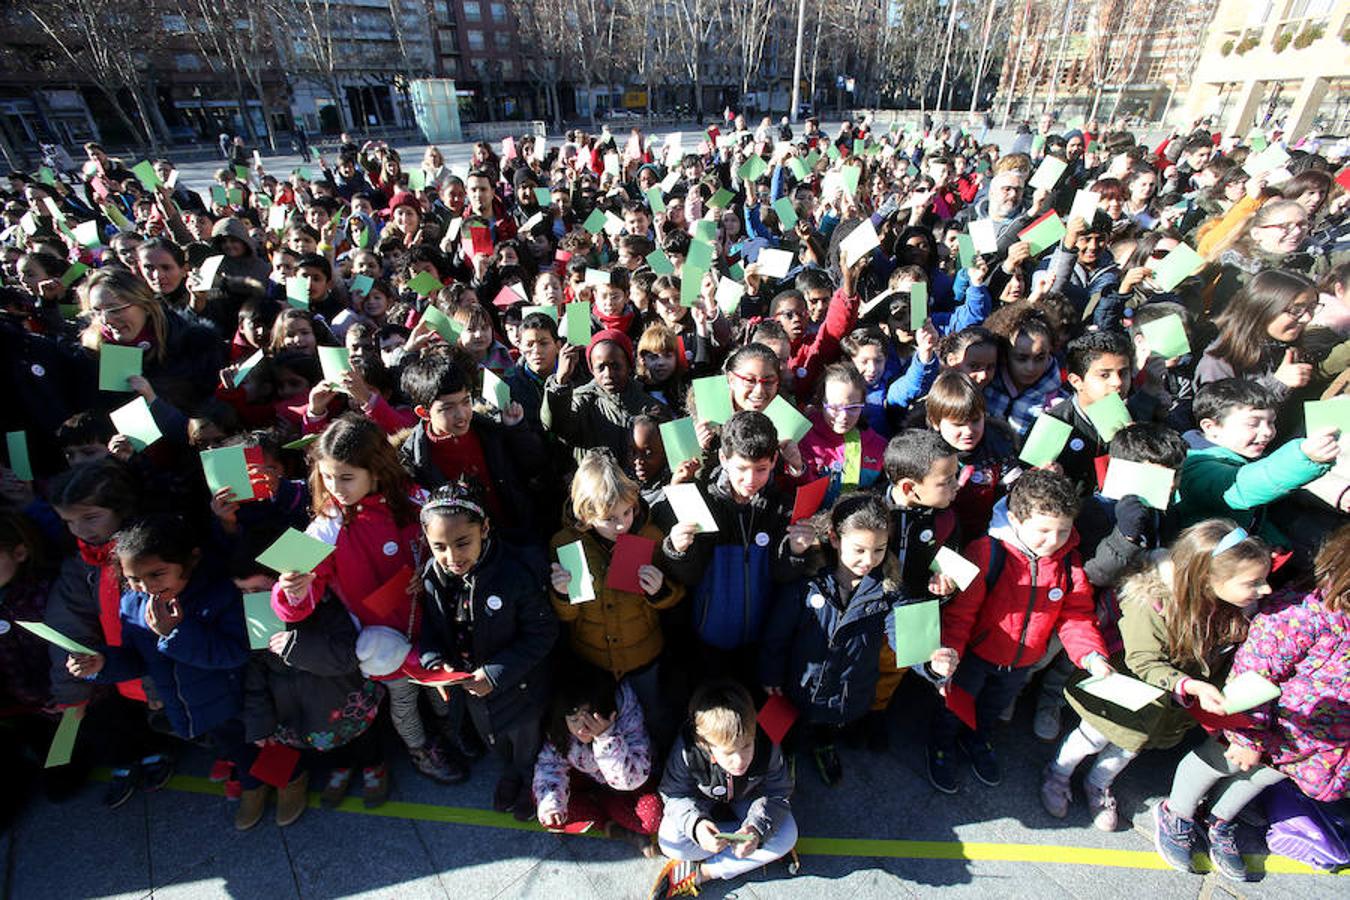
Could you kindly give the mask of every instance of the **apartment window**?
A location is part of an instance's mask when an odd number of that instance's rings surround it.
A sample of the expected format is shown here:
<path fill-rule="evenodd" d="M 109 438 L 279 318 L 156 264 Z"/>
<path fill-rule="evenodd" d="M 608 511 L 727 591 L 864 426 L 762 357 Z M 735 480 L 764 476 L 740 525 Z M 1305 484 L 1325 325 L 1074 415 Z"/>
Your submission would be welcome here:
<path fill-rule="evenodd" d="M 470 49 L 474 51 L 483 51 L 485 47 L 484 31 L 471 29 L 467 32 L 468 44 Z"/>
<path fill-rule="evenodd" d="M 499 31 L 493 33 L 494 43 L 497 49 L 502 50 L 510 50 L 510 34 L 507 32 Z"/>
<path fill-rule="evenodd" d="M 510 60 L 503 60 L 499 62 L 501 78 L 510 80 L 515 77 L 514 63 Z"/>
<path fill-rule="evenodd" d="M 465 0 L 463 7 L 466 20 L 472 22 L 477 22 L 482 20 L 481 3 L 474 0 Z"/>
<path fill-rule="evenodd" d="M 1167 56 L 1157 56 L 1150 60 L 1145 81 L 1152 83 L 1160 83 L 1164 81 L 1164 77 L 1169 69 L 1168 60 Z"/>
<path fill-rule="evenodd" d="M 490 10 L 492 21 L 499 24 L 505 24 L 507 20 L 507 12 L 505 3 L 495 2 L 490 3 Z"/>
<path fill-rule="evenodd" d="M 458 57 L 448 56 L 441 56 L 441 62 L 442 68 L 445 76 L 450 77 L 456 77 L 459 73 Z"/>

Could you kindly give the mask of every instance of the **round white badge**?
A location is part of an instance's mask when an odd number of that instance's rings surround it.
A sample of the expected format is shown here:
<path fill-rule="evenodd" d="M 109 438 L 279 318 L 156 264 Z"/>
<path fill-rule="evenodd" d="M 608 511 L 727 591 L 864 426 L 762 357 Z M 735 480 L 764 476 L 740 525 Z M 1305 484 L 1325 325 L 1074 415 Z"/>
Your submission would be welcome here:
<path fill-rule="evenodd" d="M 41 377 L 45 376 L 45 369 L 41 364 L 35 363 L 30 366 L 30 370 L 33 375 L 37 377 Z"/>
<path fill-rule="evenodd" d="M 983 484 L 988 480 L 988 476 L 983 471 L 976 471 L 971 476 L 971 481 L 976 484 Z"/>
<path fill-rule="evenodd" d="M 11 629 L 11 625 L 8 621 L 0 620 L 0 635 L 4 635 L 8 633 Z"/>
<path fill-rule="evenodd" d="M 390 541 L 385 543 L 382 549 L 385 556 L 394 556 L 398 551 L 398 545 L 395 541 Z"/>
<path fill-rule="evenodd" d="M 1050 600 L 1055 601 L 1062 599 L 1064 592 L 1061 588 L 1055 587 L 1050 590 L 1048 594 Z"/>
<path fill-rule="evenodd" d="M 919 533 L 919 537 L 922 542 L 927 543 L 932 542 L 935 533 L 930 529 L 925 529 Z"/>
<path fill-rule="evenodd" d="M 719 796 L 726 794 L 726 790 L 725 786 L 721 785 L 717 785 L 712 788 L 712 794 Z"/>
<path fill-rule="evenodd" d="M 756 534 L 755 539 L 756 544 L 760 547 L 767 547 L 770 541 L 769 535 L 763 531 Z"/>
<path fill-rule="evenodd" d="M 820 609 L 824 607 L 825 603 L 824 598 L 818 594 L 813 594 L 809 600 L 810 605 L 815 609 Z"/>
<path fill-rule="evenodd" d="M 1075 437 L 1069 443 L 1070 448 L 1074 451 L 1080 451 L 1084 449 L 1085 444 L 1083 440 Z"/>
<path fill-rule="evenodd" d="M 808 370 L 804 367 L 798 367 L 796 370 L 796 376 L 799 378 L 805 378 L 808 374 Z"/>
<path fill-rule="evenodd" d="M 486 603 L 487 608 L 490 610 L 496 611 L 501 609 L 503 604 L 502 599 L 496 595 L 492 595 L 487 598 Z"/>

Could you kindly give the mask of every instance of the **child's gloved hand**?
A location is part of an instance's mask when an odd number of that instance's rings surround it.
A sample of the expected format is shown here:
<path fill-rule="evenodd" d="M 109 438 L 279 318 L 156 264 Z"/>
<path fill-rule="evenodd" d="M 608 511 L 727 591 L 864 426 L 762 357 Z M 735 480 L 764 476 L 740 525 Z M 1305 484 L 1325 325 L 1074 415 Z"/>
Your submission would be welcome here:
<path fill-rule="evenodd" d="M 1149 546 L 1156 535 L 1155 519 L 1150 508 L 1146 506 L 1137 495 L 1126 495 L 1118 501 L 1115 508 L 1116 526 L 1122 535 L 1133 543 L 1142 546 Z"/>

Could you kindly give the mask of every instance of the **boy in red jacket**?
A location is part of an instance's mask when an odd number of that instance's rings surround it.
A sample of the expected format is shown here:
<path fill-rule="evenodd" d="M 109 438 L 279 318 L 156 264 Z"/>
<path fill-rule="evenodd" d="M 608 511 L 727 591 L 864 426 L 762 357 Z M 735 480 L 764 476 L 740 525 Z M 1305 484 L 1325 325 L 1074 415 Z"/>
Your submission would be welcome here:
<path fill-rule="evenodd" d="M 1015 480 L 1006 504 L 996 506 L 989 534 L 969 546 L 964 555 L 984 572 L 942 609 L 942 646 L 957 650 L 962 660 L 944 691 L 948 708 L 940 710 L 933 725 L 927 755 L 928 778 L 935 788 L 947 794 L 957 790 L 952 751 L 959 745 L 970 758 L 975 776 L 990 787 L 1001 783 L 1000 769 L 990 741 L 990 728 L 1004 708 L 1017 696 L 1035 663 L 1045 654 L 1050 637 L 1057 632 L 1073 662 L 1100 677 L 1110 673 L 1107 651 L 1095 621 L 1093 593 L 1076 549 L 1079 540 L 1073 526 L 1080 502 L 1073 482 L 1062 474 L 1032 469 Z M 973 728 L 963 728 L 963 722 L 974 722 Z"/>

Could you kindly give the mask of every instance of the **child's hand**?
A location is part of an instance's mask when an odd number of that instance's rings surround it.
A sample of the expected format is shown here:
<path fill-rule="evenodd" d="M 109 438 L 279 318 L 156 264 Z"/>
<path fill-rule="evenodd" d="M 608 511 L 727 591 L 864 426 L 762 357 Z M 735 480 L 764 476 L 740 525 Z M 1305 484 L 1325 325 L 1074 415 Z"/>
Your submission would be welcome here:
<path fill-rule="evenodd" d="M 700 460 L 696 458 L 692 458 L 684 461 L 677 466 L 672 475 L 671 484 L 678 484 L 692 482 L 696 476 L 701 464 Z"/>
<path fill-rule="evenodd" d="M 718 838 L 716 827 L 709 821 L 705 819 L 698 822 L 695 828 L 694 837 L 699 846 L 711 854 L 715 854 L 721 852 L 727 844 L 725 840 Z"/>
<path fill-rule="evenodd" d="M 691 547 L 698 532 L 698 526 L 694 523 L 685 522 L 676 524 L 670 531 L 669 539 L 673 548 L 677 553 L 684 554 Z"/>
<path fill-rule="evenodd" d="M 134 454 L 134 446 L 129 438 L 125 435 L 119 433 L 114 435 L 109 441 L 108 446 L 109 453 L 115 458 L 122 462 L 126 462 L 130 460 Z"/>
<path fill-rule="evenodd" d="M 934 673 L 943 678 L 949 678 L 955 671 L 959 662 L 959 654 L 953 649 L 940 647 L 931 654 L 929 662 L 930 667 Z"/>
<path fill-rule="evenodd" d="M 801 474 L 804 470 L 804 462 L 797 442 L 790 440 L 783 440 L 779 446 L 780 457 L 788 474 L 794 477 Z"/>
<path fill-rule="evenodd" d="M 0 468 L 0 498 L 19 508 L 24 508 L 35 499 L 35 496 L 31 482 L 22 480 L 9 468 Z"/>
<path fill-rule="evenodd" d="M 664 583 L 664 573 L 654 565 L 647 564 L 640 567 L 638 571 L 638 579 L 644 593 L 650 596 L 654 596 L 660 592 Z"/>
<path fill-rule="evenodd" d="M 1137 266 L 1126 271 L 1117 288 L 1117 293 L 1124 295 L 1129 293 L 1147 278 L 1152 276 L 1153 272 L 1152 269 L 1146 266 Z"/>
<path fill-rule="evenodd" d="M 356 406 L 363 408 L 370 399 L 372 392 L 368 384 L 360 372 L 353 368 L 343 372 L 340 379 L 342 389 L 351 396 Z"/>
<path fill-rule="evenodd" d="M 539 822 L 542 827 L 551 829 L 560 828 L 565 824 L 566 817 L 563 812 L 556 811 L 552 812 L 541 812 L 538 817 Z"/>
<path fill-rule="evenodd" d="M 1334 428 L 1323 428 L 1305 438 L 1300 447 L 1305 456 L 1316 463 L 1330 463 L 1335 461 L 1339 453 L 1339 445 L 1337 439 L 1339 432 Z"/>
<path fill-rule="evenodd" d="M 780 696 L 783 694 L 781 687 L 764 685 L 763 689 L 768 696 Z"/>
<path fill-rule="evenodd" d="M 701 448 L 706 451 L 711 445 L 716 436 L 716 433 L 711 424 L 701 419 L 696 421 L 695 426 L 696 436 Z"/>
<path fill-rule="evenodd" d="M 565 345 L 559 354 L 558 363 L 556 373 L 556 379 L 559 384 L 565 384 L 571 381 L 582 367 L 582 355 L 585 348 L 580 345 Z"/>
<path fill-rule="evenodd" d="M 1274 377 L 1283 384 L 1292 389 L 1304 387 L 1310 382 L 1312 375 L 1312 364 L 1300 361 L 1293 347 L 1286 349 L 1282 362 L 1274 373 Z"/>
<path fill-rule="evenodd" d="M 1224 754 L 1226 759 L 1234 766 L 1244 772 L 1249 771 L 1260 764 L 1260 752 L 1254 749 L 1243 747 L 1230 743 Z"/>
<path fill-rule="evenodd" d="M 955 593 L 958 589 L 956 582 L 948 576 L 938 573 L 929 578 L 928 589 L 929 593 L 938 597 L 945 597 Z"/>
<path fill-rule="evenodd" d="M 127 381 L 129 386 L 138 394 L 144 398 L 147 403 L 153 403 L 156 397 L 156 393 L 148 380 L 142 375 L 134 375 L 128 377 Z"/>
<path fill-rule="evenodd" d="M 1005 273 L 1010 274 L 1021 264 L 1030 258 L 1030 249 L 1029 244 L 1025 241 L 1019 241 L 1009 246 L 1006 258 L 1002 267 Z"/>
<path fill-rule="evenodd" d="M 502 422 L 505 426 L 510 427 L 517 425 L 524 419 L 524 413 L 523 406 L 518 402 L 512 401 L 506 409 L 501 411 Z"/>
<path fill-rule="evenodd" d="M 760 845 L 760 839 L 758 834 L 752 829 L 747 826 L 742 826 L 738 833 L 748 835 L 750 839 L 733 845 L 733 852 L 736 857 L 741 858 L 746 858 L 757 850 Z"/>
<path fill-rule="evenodd" d="M 233 532 L 237 526 L 237 512 L 240 506 L 231 487 L 225 486 L 218 490 L 213 496 L 211 503 L 211 511 L 221 522 L 222 526 L 229 532 Z"/>
<path fill-rule="evenodd" d="M 1221 690 L 1208 682 L 1193 678 L 1185 682 L 1184 692 L 1196 698 L 1204 711 L 1217 715 L 1226 715 L 1225 698 Z"/>
<path fill-rule="evenodd" d="M 67 657 L 66 664 L 67 671 L 73 676 L 79 678 L 91 678 L 103 669 L 105 662 L 105 657 L 101 654 L 96 653 L 91 655 L 81 654 L 72 654 Z"/>
<path fill-rule="evenodd" d="M 473 672 L 473 680 L 462 683 L 465 689 L 470 693 L 477 697 L 484 697 L 491 693 L 493 689 L 493 685 L 486 675 L 484 669 L 480 667 Z"/>
<path fill-rule="evenodd" d="M 290 639 L 292 633 L 288 631 L 281 631 L 271 635 L 268 639 L 268 645 L 269 651 L 278 656 L 283 656 Z"/>
<path fill-rule="evenodd" d="M 297 605 L 307 597 L 315 577 L 314 573 L 283 572 L 278 581 L 284 593 L 292 605 Z"/>
<path fill-rule="evenodd" d="M 562 595 L 566 595 L 571 579 L 571 573 L 557 562 L 551 564 L 550 581 L 552 586 L 555 591 Z"/>
<path fill-rule="evenodd" d="M 161 637 L 165 637 L 172 633 L 183 618 L 183 613 L 179 601 L 175 598 L 165 598 L 160 594 L 151 595 L 150 601 L 145 608 L 145 623 L 150 630 Z"/>
<path fill-rule="evenodd" d="M 977 256 L 970 267 L 966 270 L 967 272 L 970 285 L 975 286 L 984 286 L 988 275 L 988 264 L 981 256 Z"/>
<path fill-rule="evenodd" d="M 922 328 L 915 332 L 915 342 L 916 352 L 924 363 L 931 361 L 936 351 L 940 337 L 930 318 L 926 319 Z"/>
<path fill-rule="evenodd" d="M 310 415 L 317 418 L 325 415 L 329 403 L 335 395 L 330 385 L 321 382 L 313 387 L 309 395 L 308 404 Z"/>
<path fill-rule="evenodd" d="M 801 555 L 811 548 L 819 543 L 819 537 L 815 529 L 810 525 L 798 523 L 788 526 L 786 532 L 789 542 L 789 550 L 794 555 Z"/>
<path fill-rule="evenodd" d="M 1087 666 L 1088 671 L 1095 677 L 1100 678 L 1104 678 L 1111 674 L 1113 674 L 1114 670 L 1106 659 L 1097 654 L 1089 660 Z"/>

